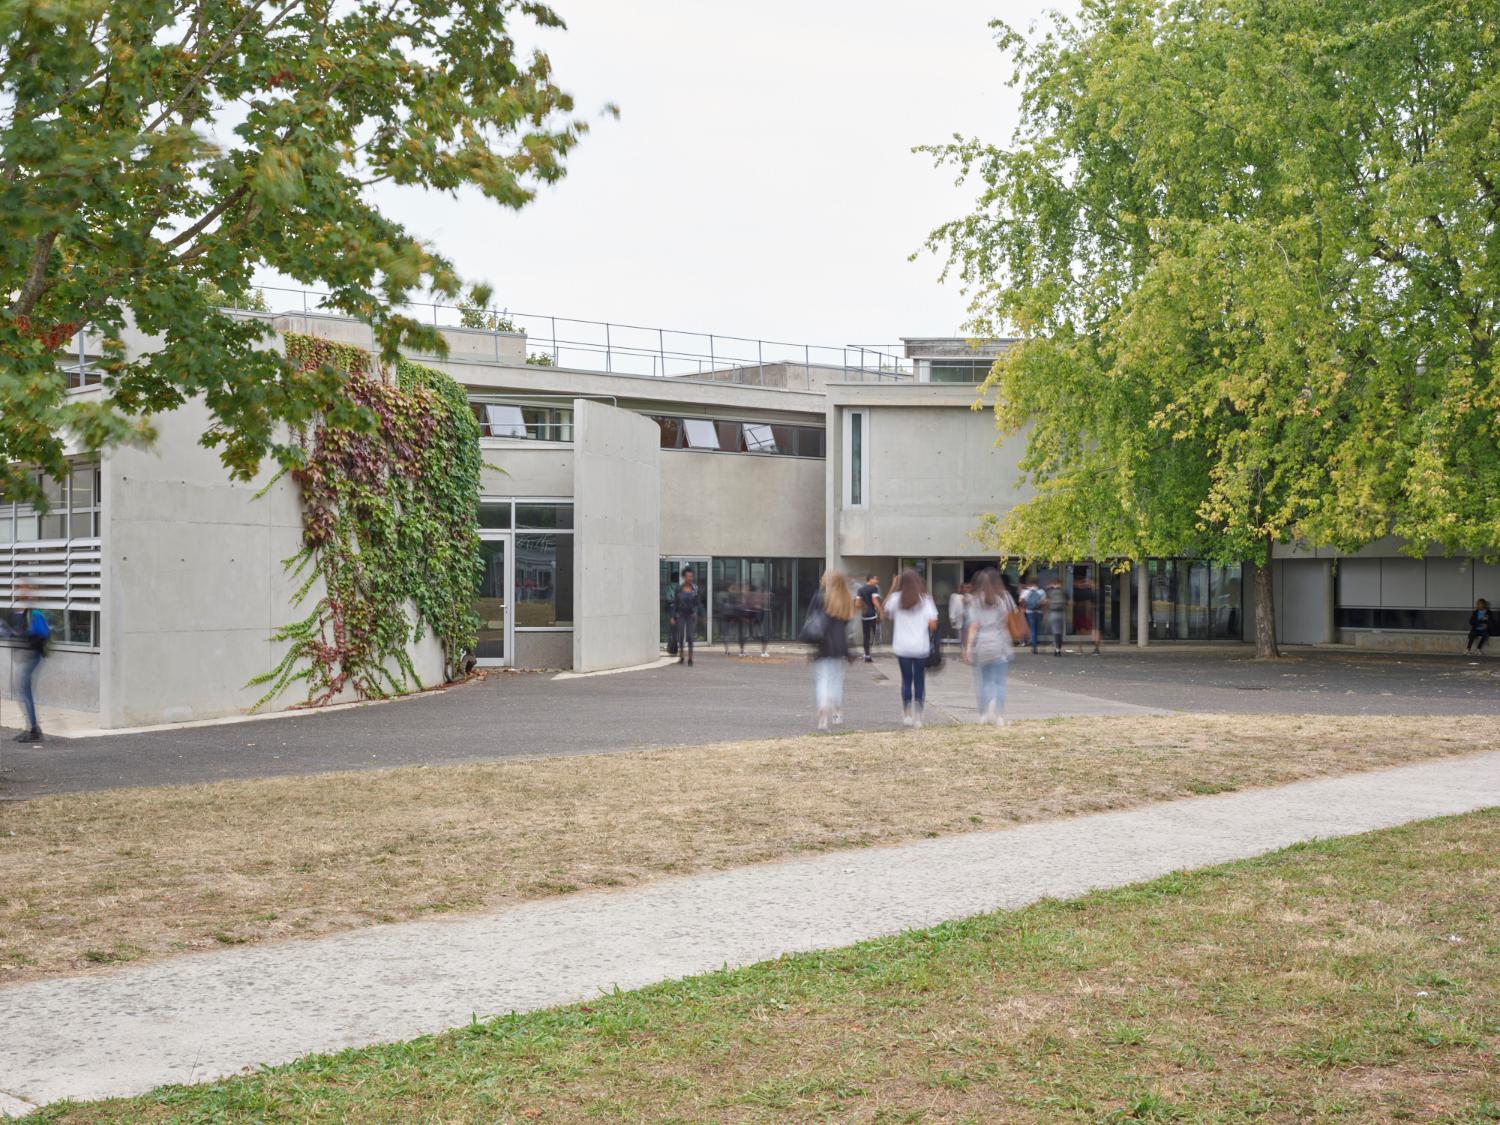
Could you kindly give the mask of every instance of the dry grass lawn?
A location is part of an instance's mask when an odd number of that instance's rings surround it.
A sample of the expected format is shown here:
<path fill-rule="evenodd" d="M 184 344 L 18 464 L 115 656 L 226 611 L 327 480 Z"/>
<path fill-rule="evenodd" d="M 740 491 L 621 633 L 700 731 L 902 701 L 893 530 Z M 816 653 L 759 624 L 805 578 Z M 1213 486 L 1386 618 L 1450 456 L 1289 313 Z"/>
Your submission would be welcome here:
<path fill-rule="evenodd" d="M 551 1122 L 732 1122 L 755 1125 L 824 1121 L 939 1125 L 1166 1122 L 1480 1125 L 1500 1119 L 1500 976 L 1497 972 L 1500 810 L 1308 845 L 1248 861 L 816 953 L 601 997 L 586 1004 L 495 1019 L 436 1036 L 306 1059 L 232 1079 L 104 1103 L 48 1107 L 37 1122 Z"/>
<path fill-rule="evenodd" d="M 865 733 L 464 767 L 416 768 L 54 797 L 0 806 L 0 983 L 225 945 L 317 934 L 448 911 L 478 911 L 525 899 L 763 861 L 791 854 L 955 833 L 1385 766 L 1500 747 L 1500 733 L 1422 718 L 1169 717 L 1028 722 L 997 731 L 978 727 Z"/>

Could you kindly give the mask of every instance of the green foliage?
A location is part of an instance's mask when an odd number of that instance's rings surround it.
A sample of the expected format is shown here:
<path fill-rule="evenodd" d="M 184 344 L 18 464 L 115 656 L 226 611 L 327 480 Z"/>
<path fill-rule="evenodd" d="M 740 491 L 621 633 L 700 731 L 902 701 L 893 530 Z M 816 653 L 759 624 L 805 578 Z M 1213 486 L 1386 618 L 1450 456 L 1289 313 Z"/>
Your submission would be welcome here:
<path fill-rule="evenodd" d="M 264 267 L 330 291 L 326 306 L 371 323 L 384 359 L 393 361 L 401 345 L 441 352 L 435 328 L 399 311 L 415 294 L 459 295 L 462 286 L 449 262 L 378 210 L 369 193 L 380 182 L 452 192 L 471 186 L 504 207 L 523 207 L 539 185 L 557 180 L 585 125 L 570 119 L 572 98 L 554 84 L 548 58 L 518 49 L 511 25 L 562 26 L 553 10 L 533 0 L 401 0 L 333 5 L 326 0 L 3 0 L 0 4 L 0 475 L 0 491 L 35 498 L 23 465 L 61 475 L 69 435 L 89 449 L 150 433 L 142 419 L 201 396 L 215 419 L 205 438 L 237 478 L 249 479 L 268 453 L 293 466 L 300 451 L 282 435 L 326 416 L 344 393 L 342 373 L 332 367 L 295 371 L 263 344 L 268 326 L 218 312 L 214 294 L 247 294 L 254 271 Z M 69 396 L 54 353 L 82 323 L 107 335 L 106 395 Z M 128 324 L 157 339 L 149 354 L 129 360 L 119 341 Z"/>
<path fill-rule="evenodd" d="M 526 361 L 527 364 L 537 366 L 550 367 L 555 365 L 553 357 L 549 352 L 534 352 L 529 355 Z"/>
<path fill-rule="evenodd" d="M 1494 5 L 1466 0 L 1413 6 L 1401 0 L 1130 0 L 1086 3 L 1075 20 L 1059 18 L 1032 44 L 1000 25 L 1000 45 L 1015 55 L 1023 119 L 1008 149 L 962 139 L 927 151 L 984 185 L 974 214 L 935 230 L 928 245 L 943 252 L 971 295 L 972 330 L 983 337 L 1014 328 L 1028 339 L 999 362 L 989 382 L 1002 431 L 1030 427 L 1024 464 L 1037 496 L 984 528 L 990 543 L 1003 552 L 1040 557 L 1194 555 L 1224 562 L 1265 559 L 1270 542 L 1302 539 L 1350 550 L 1392 532 L 1410 548 L 1490 555 L 1500 547 L 1500 378 L 1492 341 L 1500 305 L 1500 54 Z"/>
<path fill-rule="evenodd" d="M 206 281 L 200 284 L 200 291 L 206 300 L 215 307 L 262 312 L 269 312 L 269 305 L 263 291 L 259 288 L 248 290 L 239 294 L 228 294 L 210 282 Z"/>
<path fill-rule="evenodd" d="M 305 544 L 286 566 L 303 580 L 293 600 L 300 607 L 321 584 L 319 596 L 309 615 L 280 629 L 274 639 L 290 645 L 280 665 L 253 682 L 270 685 L 262 704 L 295 682 L 306 681 L 310 703 L 327 703 L 349 688 L 364 699 L 421 687 L 406 651 L 430 629 L 442 645 L 447 676 L 456 677 L 463 654 L 474 648 L 478 623 L 471 607 L 483 569 L 476 523 L 481 463 L 477 425 L 462 388 L 444 374 L 399 358 L 393 384 L 372 373 L 369 355 L 360 349 L 318 338 L 286 334 L 286 356 L 297 369 L 331 367 L 343 380 L 349 418 L 300 429 L 293 438 L 302 454 L 292 474 L 302 492 Z M 416 610 L 416 623 L 408 617 L 408 605 Z"/>
<path fill-rule="evenodd" d="M 460 304 L 459 309 L 461 327 L 500 332 L 515 332 L 516 328 L 513 321 L 506 310 L 496 310 L 484 304 Z"/>

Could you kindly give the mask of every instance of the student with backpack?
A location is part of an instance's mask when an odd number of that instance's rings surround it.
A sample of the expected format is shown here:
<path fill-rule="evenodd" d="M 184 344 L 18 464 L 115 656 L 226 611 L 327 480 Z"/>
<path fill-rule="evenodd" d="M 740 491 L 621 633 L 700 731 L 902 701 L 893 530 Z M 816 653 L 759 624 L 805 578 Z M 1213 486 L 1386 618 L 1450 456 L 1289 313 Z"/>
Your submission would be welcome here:
<path fill-rule="evenodd" d="M 18 693 L 26 715 L 27 727 L 14 741 L 26 743 L 43 741 L 37 717 L 34 695 L 34 678 L 38 667 L 46 655 L 51 633 L 50 627 L 42 611 L 29 604 L 33 599 L 34 587 L 22 585 L 17 588 L 17 599 L 22 608 L 22 624 L 20 632 L 25 642 L 25 652 L 20 671 Z"/>

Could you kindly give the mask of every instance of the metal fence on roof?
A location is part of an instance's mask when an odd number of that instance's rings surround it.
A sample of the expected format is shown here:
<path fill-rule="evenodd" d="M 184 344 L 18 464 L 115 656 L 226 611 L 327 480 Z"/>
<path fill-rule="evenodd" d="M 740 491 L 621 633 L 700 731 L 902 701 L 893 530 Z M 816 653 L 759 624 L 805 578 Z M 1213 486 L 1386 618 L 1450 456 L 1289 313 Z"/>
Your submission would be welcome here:
<path fill-rule="evenodd" d="M 462 305 L 428 302 L 405 305 L 402 312 L 440 328 L 474 327 L 473 319 L 484 321 L 478 330 L 494 332 L 496 361 L 502 359 L 502 334 L 524 334 L 528 362 L 571 369 L 640 376 L 705 379 L 807 390 L 828 381 L 897 382 L 913 378 L 913 362 L 899 352 L 867 345 L 819 345 L 592 320 L 510 310 L 467 310 Z M 313 290 L 258 286 L 272 314 L 348 316 L 328 304 L 331 295 Z"/>

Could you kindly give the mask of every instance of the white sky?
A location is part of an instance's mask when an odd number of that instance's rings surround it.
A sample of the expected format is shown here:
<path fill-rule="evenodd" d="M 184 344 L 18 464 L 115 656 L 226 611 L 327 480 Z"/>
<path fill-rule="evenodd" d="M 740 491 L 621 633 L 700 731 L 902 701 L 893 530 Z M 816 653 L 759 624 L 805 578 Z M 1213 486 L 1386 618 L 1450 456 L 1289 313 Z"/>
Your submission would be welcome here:
<path fill-rule="evenodd" d="M 1075 9 L 1075 0 L 938 0 L 922 5 L 883 0 L 766 0 L 753 6 L 714 0 L 554 0 L 569 29 L 544 38 L 558 83 L 575 94 L 580 115 L 593 120 L 607 101 L 620 106 L 620 120 L 598 119 L 569 162 L 568 176 L 520 212 L 506 211 L 475 193 L 451 196 L 393 191 L 379 197 L 383 207 L 456 263 L 464 277 L 494 285 L 497 305 L 519 311 L 814 344 L 889 343 L 901 336 L 954 334 L 965 316 L 957 283 L 938 284 L 940 260 L 926 253 L 909 262 L 931 227 L 967 211 L 973 194 L 910 148 L 959 133 L 1008 142 L 1015 122 L 1016 91 L 1006 85 L 1010 67 L 986 24 L 998 16 L 1026 31 L 1049 8 Z"/>

